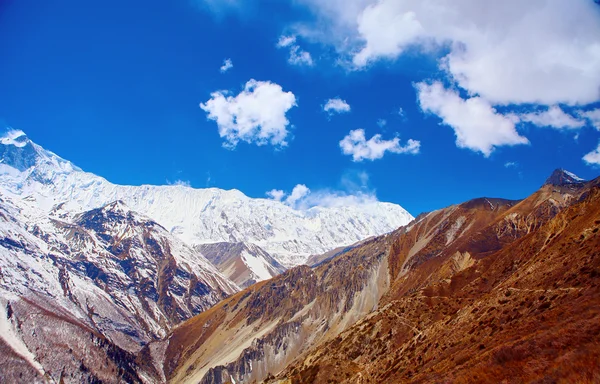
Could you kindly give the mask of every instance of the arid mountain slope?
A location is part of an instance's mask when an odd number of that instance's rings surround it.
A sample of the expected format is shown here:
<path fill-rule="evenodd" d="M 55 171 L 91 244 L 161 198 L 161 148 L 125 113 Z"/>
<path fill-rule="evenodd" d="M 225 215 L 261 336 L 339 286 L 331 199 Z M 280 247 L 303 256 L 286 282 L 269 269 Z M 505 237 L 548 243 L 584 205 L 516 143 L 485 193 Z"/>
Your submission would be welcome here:
<path fill-rule="evenodd" d="M 297 267 L 271 280 L 254 285 L 179 326 L 163 341 L 150 344 L 143 352 L 144 360 L 155 363 L 146 370 L 158 372 L 171 382 L 231 383 L 276 382 L 291 383 L 430 382 L 453 378 L 460 381 L 488 381 L 489 377 L 466 376 L 472 369 L 461 371 L 463 366 L 485 373 L 488 360 L 475 358 L 500 349 L 530 335 L 531 327 L 546 320 L 536 316 L 550 308 L 548 302 L 563 299 L 568 306 L 576 289 L 566 279 L 561 286 L 547 287 L 543 282 L 548 274 L 554 273 L 551 284 L 561 280 L 556 276 L 584 268 L 586 254 L 579 254 L 573 265 L 564 262 L 564 254 L 556 253 L 561 265 L 545 264 L 552 249 L 544 246 L 546 241 L 555 241 L 560 236 L 580 236 L 578 224 L 594 236 L 600 200 L 596 182 L 563 182 L 558 181 L 546 184 L 523 201 L 482 198 L 422 215 L 410 224 L 389 235 L 374 238 L 312 268 Z M 575 313 L 587 337 L 593 337 L 593 327 Z M 515 320 L 531 314 L 531 324 L 524 322 L 521 329 L 513 325 Z M 581 225 L 564 218 L 579 215 L 581 210 Z M 551 332 L 557 332 L 568 324 L 557 324 Z M 548 228 L 559 228 L 559 223 L 565 224 L 551 236 Z M 599 251 L 596 242 L 588 242 L 591 250 Z M 568 252 L 579 252 L 575 245 L 569 244 Z M 563 309 L 561 319 L 567 322 L 567 310 Z M 573 338 L 572 345 L 580 345 L 581 339 Z"/>
<path fill-rule="evenodd" d="M 389 283 L 387 268 L 387 251 L 391 237 L 384 236 L 372 240 L 314 269 L 304 266 L 294 268 L 270 280 L 258 283 L 223 301 L 209 310 L 177 327 L 165 341 L 150 344 L 144 351 L 146 361 L 158 362 L 150 370 L 163 371 L 166 379 L 173 382 L 216 383 L 261 381 L 271 373 L 277 373 L 304 351 L 334 336 L 374 309 Z"/>
<path fill-rule="evenodd" d="M 585 185 L 547 185 L 524 201 L 499 208 L 496 216 L 478 210 L 481 222 L 490 222 L 473 234 L 465 234 L 436 250 L 434 239 L 449 231 L 434 230 L 428 221 L 437 216 L 449 218 L 457 212 L 466 217 L 470 208 L 482 204 L 477 201 L 427 215 L 398 237 L 392 247 L 390 269 L 395 272 L 391 290 L 381 299 L 379 308 L 338 336 L 305 354 L 270 382 L 283 383 L 409 383 L 451 382 L 455 383 L 496 382 L 600 382 L 600 287 L 600 191 L 597 180 Z M 429 238 L 427 244 L 421 247 L 419 240 Z M 456 221 L 452 219 L 445 226 L 450 229 Z M 421 235 L 411 235 L 412 231 L 421 231 Z M 420 249 L 414 252 L 415 243 Z"/>

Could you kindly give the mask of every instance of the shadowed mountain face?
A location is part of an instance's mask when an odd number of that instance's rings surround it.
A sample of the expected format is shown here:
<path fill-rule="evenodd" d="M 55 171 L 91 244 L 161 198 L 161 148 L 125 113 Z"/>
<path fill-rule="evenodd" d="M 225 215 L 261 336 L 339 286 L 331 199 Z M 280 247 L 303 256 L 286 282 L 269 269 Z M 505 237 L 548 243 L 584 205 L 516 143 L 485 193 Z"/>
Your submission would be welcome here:
<path fill-rule="evenodd" d="M 596 182 L 549 183 L 523 201 L 482 198 L 422 215 L 410 224 L 389 235 L 374 238 L 323 262 L 314 268 L 297 267 L 271 280 L 254 285 L 179 326 L 163 341 L 151 344 L 141 352 L 150 363 L 145 369 L 164 373 L 166 379 L 175 382 L 226 383 L 230 382 L 327 383 L 437 382 L 450 379 L 456 382 L 494 382 L 516 375 L 526 381 L 583 378 L 597 381 L 600 370 L 593 362 L 598 358 L 600 326 L 599 266 L 600 192 Z"/>
<path fill-rule="evenodd" d="M 552 173 L 550 177 L 546 180 L 545 185 L 564 186 L 570 185 L 574 185 L 585 183 L 585 180 L 584 180 L 572 173 L 563 169 L 557 169 Z"/>

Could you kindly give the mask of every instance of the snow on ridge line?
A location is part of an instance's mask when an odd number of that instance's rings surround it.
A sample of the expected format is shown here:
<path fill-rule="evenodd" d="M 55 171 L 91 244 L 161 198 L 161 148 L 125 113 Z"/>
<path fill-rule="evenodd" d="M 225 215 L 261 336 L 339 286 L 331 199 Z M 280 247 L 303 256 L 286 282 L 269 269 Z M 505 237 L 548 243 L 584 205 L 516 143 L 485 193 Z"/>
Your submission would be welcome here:
<path fill-rule="evenodd" d="M 0 136 L 0 143 L 6 145 L 14 145 L 18 147 L 22 147 L 26 145 L 27 144 L 26 135 L 22 130 L 19 130 L 11 129 L 7 131 L 6 131 L 4 135 Z M 25 140 L 21 141 L 17 141 L 15 140 L 22 137 L 25 136 Z"/>
<path fill-rule="evenodd" d="M 390 232 L 411 221 L 413 217 L 397 204 L 369 201 L 347 206 L 335 207 L 317 206 L 309 208 L 295 208 L 281 202 L 263 198 L 250 198 L 237 189 L 227 190 L 215 188 L 198 189 L 179 185 L 156 185 L 126 186 L 113 184 L 101 177 L 84 171 L 27 139 L 33 145 L 37 158 L 35 165 L 20 172 L 6 172 L 0 176 L 0 189 L 15 195 L 32 199 L 31 205 L 39 207 L 52 216 L 69 216 L 101 207 L 121 199 L 131 210 L 150 218 L 190 245 L 219 242 L 245 242 L 259 245 L 279 262 L 287 267 L 304 263 L 309 255 L 323 253 L 339 246 L 352 244 L 365 238 Z"/>
<path fill-rule="evenodd" d="M 566 174 L 566 175 L 570 177 L 576 181 L 582 182 L 580 181 L 585 181 L 586 180 L 582 178 L 569 171 L 565 170 L 562 171 Z"/>

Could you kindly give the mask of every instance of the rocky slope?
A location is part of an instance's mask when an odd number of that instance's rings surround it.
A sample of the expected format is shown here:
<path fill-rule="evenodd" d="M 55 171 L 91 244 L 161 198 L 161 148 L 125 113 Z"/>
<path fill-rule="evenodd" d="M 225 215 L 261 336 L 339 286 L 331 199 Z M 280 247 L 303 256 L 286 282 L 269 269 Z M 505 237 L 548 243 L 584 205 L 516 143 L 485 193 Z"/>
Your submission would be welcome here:
<path fill-rule="evenodd" d="M 58 382 L 65 370 L 75 382 L 86 378 L 107 381 L 116 380 L 116 371 L 128 368 L 121 374 L 137 377 L 133 369 L 135 353 L 148 342 L 163 337 L 175 325 L 205 310 L 240 289 L 203 257 L 149 218 L 137 214 L 119 202 L 73 216 L 72 222 L 46 216 L 32 207 L 29 201 L 16 200 L 0 194 L 0 308 L 0 323 L 5 329 L 0 335 L 3 347 L 21 364 L 28 366 L 35 377 Z"/>
<path fill-rule="evenodd" d="M 600 219 L 600 183 L 599 179 L 590 183 L 550 182 L 533 195 L 520 202 L 481 199 L 425 215 L 408 228 L 398 231 L 390 248 L 389 266 L 392 279 L 389 289 L 379 302 L 379 308 L 339 335 L 302 356 L 269 383 L 305 383 L 322 382 L 351 383 L 412 382 L 417 383 L 440 382 L 466 383 L 485 382 L 597 382 L 600 378 L 597 362 L 600 355 Z"/>
<path fill-rule="evenodd" d="M 386 250 L 389 246 L 390 237 L 384 236 L 370 241 L 313 269 L 306 266 L 296 267 L 270 280 L 258 283 L 223 301 L 211 309 L 179 326 L 163 341 L 150 344 L 143 352 L 146 361 L 151 361 L 155 364 L 147 369 L 162 372 L 168 381 L 213 383 L 262 381 L 271 373 L 276 373 L 313 346 L 331 338 L 377 307 L 377 302 L 389 285 Z"/>
<path fill-rule="evenodd" d="M 306 209 L 291 207 L 275 200 L 249 198 L 237 190 L 226 191 L 214 188 L 196 189 L 183 186 L 122 186 L 113 184 L 102 178 L 83 171 L 71 163 L 35 144 L 22 131 L 11 131 L 0 139 L 0 189 L 6 194 L 16 198 L 29 199 L 53 216 L 65 218 L 80 212 L 97 208 L 118 200 L 122 201 L 133 210 L 151 218 L 189 245 L 223 242 L 243 242 L 259 246 L 285 267 L 303 264 L 310 255 L 323 253 L 340 246 L 348 245 L 372 236 L 387 233 L 410 221 L 413 217 L 398 205 L 373 201 L 354 202 L 350 205 L 341 201 L 335 206 L 317 206 Z"/>
<path fill-rule="evenodd" d="M 598 267 L 600 216 L 600 181 L 574 183 L 564 179 L 550 182 L 522 201 L 482 198 L 422 215 L 410 224 L 388 235 L 377 237 L 327 258 L 314 268 L 302 267 L 294 268 L 271 280 L 255 284 L 178 327 L 163 341 L 152 343 L 140 353 L 149 363 L 143 370 L 161 372 L 169 382 L 232 383 L 328 383 L 435 382 L 449 380 L 453 382 L 499 382 L 516 373 L 525 381 L 562 379 L 571 382 L 576 378 L 597 380 L 599 371 L 594 362 L 600 352 L 598 286 L 600 271 Z M 542 355 L 531 354 L 539 347 Z"/>

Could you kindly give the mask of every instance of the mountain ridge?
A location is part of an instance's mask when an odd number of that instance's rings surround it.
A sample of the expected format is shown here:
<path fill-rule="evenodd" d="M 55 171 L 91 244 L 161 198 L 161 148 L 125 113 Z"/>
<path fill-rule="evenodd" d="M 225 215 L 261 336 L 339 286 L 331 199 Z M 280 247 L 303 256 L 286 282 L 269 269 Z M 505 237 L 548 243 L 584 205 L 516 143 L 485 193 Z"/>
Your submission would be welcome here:
<path fill-rule="evenodd" d="M 23 139 L 24 146 L 15 146 L 10 142 L 0 145 L 0 185 L 7 193 L 32 200 L 33 204 L 56 216 L 66 217 L 75 213 L 99 207 L 120 199 L 134 210 L 152 218 L 191 246 L 199 244 L 226 242 L 241 242 L 252 243 L 262 248 L 284 266 L 288 267 L 304 263 L 310 255 L 323 253 L 337 247 L 351 244 L 369 237 L 391 231 L 409 222 L 413 217 L 401 207 L 395 204 L 372 201 L 337 207 L 313 207 L 306 209 L 296 209 L 275 200 L 249 198 L 238 190 L 225 191 L 216 188 L 196 189 L 183 186 L 123 186 L 112 184 L 103 178 L 83 171 L 71 163 L 46 150 L 27 139 Z M 17 158 L 25 158 L 27 167 L 20 171 L 9 164 Z"/>
<path fill-rule="evenodd" d="M 168 380 L 176 382 L 200 382 L 206 384 L 218 384 L 230 382 L 246 383 L 266 381 L 280 384 L 322 382 L 369 383 L 410 381 L 416 373 L 412 368 L 424 364 L 413 352 L 401 363 L 401 357 L 416 343 L 421 343 L 423 325 L 443 326 L 436 322 L 456 315 L 461 307 L 469 304 L 468 295 L 464 293 L 449 305 L 444 304 L 445 297 L 466 289 L 474 295 L 490 292 L 492 275 L 479 283 L 477 279 L 493 262 L 498 254 L 511 256 L 509 249 L 530 236 L 544 236 L 545 228 L 562 219 L 570 209 L 596 212 L 600 207 L 600 193 L 596 190 L 600 179 L 574 186 L 546 185 L 523 200 L 479 198 L 431 212 L 389 234 L 377 237 L 344 251 L 313 268 L 297 267 L 271 280 L 254 285 L 224 301 L 210 311 L 189 320 L 173 330 L 169 336 L 158 343 L 166 349 L 165 360 L 158 362 Z M 497 273 L 519 272 L 505 262 Z M 388 360 L 405 368 L 393 376 L 394 366 L 386 366 Z M 424 342 L 420 353 L 424 356 L 431 347 L 432 343 Z M 581 201 L 596 196 L 589 207 Z M 453 344 L 453 354 L 465 359 Z M 441 344 L 451 336 L 433 342 Z M 440 376 L 426 376 L 435 381 Z M 594 215 L 586 212 L 587 221 Z M 545 271 L 541 263 L 539 275 Z"/>

